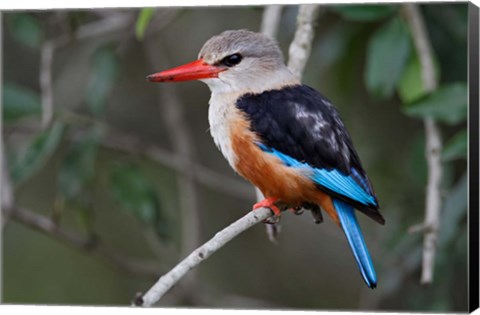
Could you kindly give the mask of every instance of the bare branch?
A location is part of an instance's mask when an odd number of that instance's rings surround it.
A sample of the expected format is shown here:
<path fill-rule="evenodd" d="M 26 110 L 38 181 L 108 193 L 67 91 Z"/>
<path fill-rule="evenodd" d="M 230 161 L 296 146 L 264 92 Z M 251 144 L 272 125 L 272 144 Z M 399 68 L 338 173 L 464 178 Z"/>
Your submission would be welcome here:
<path fill-rule="evenodd" d="M 317 4 L 299 5 L 299 12 L 297 16 L 297 28 L 292 42 L 289 48 L 289 54 L 288 67 L 297 78 L 301 78 L 306 64 L 310 54 L 312 41 L 314 36 L 314 31 L 315 21 L 318 16 L 321 7 Z"/>
<path fill-rule="evenodd" d="M 53 107 L 52 86 L 52 68 L 54 49 L 54 41 L 47 41 L 43 46 L 41 51 L 40 72 L 41 101 L 42 107 L 42 128 L 46 129 L 51 123 L 53 119 L 53 115 L 54 111 Z"/>
<path fill-rule="evenodd" d="M 109 149 L 122 151 L 129 154 L 142 156 L 166 167 L 181 173 L 189 171 L 197 182 L 216 191 L 251 200 L 254 195 L 251 186 L 246 182 L 231 176 L 225 175 L 193 161 L 191 165 L 186 168 L 183 167 L 177 154 L 170 152 L 163 148 L 146 142 L 135 136 L 124 133 L 94 118 L 85 115 L 63 110 L 59 114 L 59 118 L 69 123 L 86 124 L 84 125 L 94 124 L 99 125 L 108 131 L 102 143 L 103 146 Z M 13 125 L 5 126 L 4 130 L 7 133 L 36 133 L 42 130 L 33 124 L 30 120 L 27 124 L 21 121 Z"/>
<path fill-rule="evenodd" d="M 280 5 L 270 5 L 266 6 L 263 12 L 262 21 L 260 29 L 260 32 L 272 38 L 276 38 L 277 33 L 281 18 L 282 10 L 283 7 Z"/>
<path fill-rule="evenodd" d="M 189 271 L 194 268 L 238 235 L 256 224 L 274 215 L 269 208 L 261 208 L 254 211 L 251 211 L 241 218 L 216 234 L 207 242 L 195 250 L 169 272 L 159 278 L 155 285 L 140 298 L 136 300 L 136 305 L 148 307 L 153 305 Z"/>
<path fill-rule="evenodd" d="M 441 138 L 439 129 L 435 121 L 429 117 L 424 120 L 426 143 L 425 153 L 428 167 L 428 180 L 426 192 L 425 218 L 423 226 L 424 232 L 422 270 L 421 283 L 428 284 L 433 281 L 433 274 L 440 216 L 441 200 L 440 186 L 442 175 L 441 155 L 442 145 Z M 433 54 L 428 34 L 420 11 L 418 5 L 410 3 L 404 5 L 404 13 L 410 28 L 420 62 L 424 87 L 427 92 L 432 92 L 437 89 L 437 83 L 435 69 L 433 62 Z"/>
<path fill-rule="evenodd" d="M 423 222 L 412 226 L 408 229 L 408 233 L 410 234 L 421 233 L 431 232 L 432 231 L 432 227 L 429 225 L 425 225 L 425 223 Z"/>
<path fill-rule="evenodd" d="M 42 45 L 41 53 L 39 79 L 41 91 L 42 117 L 42 128 L 45 129 L 52 124 L 54 112 L 54 103 L 52 87 L 52 75 L 55 52 L 69 43 L 72 38 L 65 34 L 63 34 L 58 37 L 47 41 Z M 96 21 L 82 26 L 77 30 L 73 36 L 74 39 L 79 40 L 98 36 L 107 35 L 111 33 L 118 32 L 127 26 L 128 26 L 131 15 L 122 13 L 107 17 L 99 21 Z"/>
<path fill-rule="evenodd" d="M 124 29 L 128 28 L 133 20 L 134 16 L 132 14 L 123 12 L 124 13 L 116 13 L 100 20 L 80 26 L 74 35 L 75 40 L 82 40 L 94 37 L 106 36 L 115 33 L 117 34 Z M 133 31 L 131 34 L 132 38 L 134 36 Z"/>
<path fill-rule="evenodd" d="M 153 145 L 144 142 L 138 138 L 117 132 L 112 131 L 106 137 L 103 143 L 108 148 L 122 151 L 137 155 L 142 155 L 164 166 L 172 169 L 180 173 L 190 172 L 194 179 L 199 183 L 218 191 L 239 197 L 251 199 L 253 195 L 251 186 L 245 182 L 223 174 L 219 173 L 193 161 L 186 167 L 182 164 L 178 154 L 169 152 L 163 148 Z"/>
<path fill-rule="evenodd" d="M 96 255 L 113 266 L 134 275 L 145 276 L 149 277 L 156 276 L 160 273 L 161 266 L 158 262 L 150 261 L 131 260 L 127 259 L 122 255 L 115 252 L 102 243 L 98 237 L 94 237 L 86 238 L 72 232 L 65 230 L 61 227 L 53 222 L 50 218 L 40 215 L 30 210 L 13 205 L 9 207 L 3 207 L 2 214 L 24 225 L 75 248 Z"/>

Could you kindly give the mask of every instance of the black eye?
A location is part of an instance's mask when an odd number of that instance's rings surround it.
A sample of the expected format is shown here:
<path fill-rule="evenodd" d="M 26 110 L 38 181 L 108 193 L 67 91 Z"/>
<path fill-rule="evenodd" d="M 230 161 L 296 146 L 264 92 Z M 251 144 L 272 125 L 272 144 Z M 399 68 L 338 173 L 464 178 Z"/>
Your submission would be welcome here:
<path fill-rule="evenodd" d="M 240 63 L 242 59 L 242 56 L 238 53 L 230 55 L 222 59 L 221 63 L 228 67 L 232 67 Z"/>

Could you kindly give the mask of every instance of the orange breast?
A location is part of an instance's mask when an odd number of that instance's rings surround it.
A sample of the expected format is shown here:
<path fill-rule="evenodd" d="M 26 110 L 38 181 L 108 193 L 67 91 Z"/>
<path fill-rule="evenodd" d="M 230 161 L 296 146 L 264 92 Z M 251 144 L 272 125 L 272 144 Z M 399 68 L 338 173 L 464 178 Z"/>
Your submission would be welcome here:
<path fill-rule="evenodd" d="M 235 167 L 238 173 L 251 182 L 261 190 L 265 197 L 271 197 L 278 198 L 291 207 L 299 206 L 305 202 L 315 203 L 321 206 L 334 220 L 338 225 L 338 217 L 334 208 L 330 197 L 318 189 L 302 170 L 286 166 L 278 158 L 263 151 L 255 144 L 259 140 L 257 135 L 250 130 L 250 125 L 247 119 L 239 112 L 236 118 L 230 122 L 230 131 L 232 148 L 236 156 Z"/>

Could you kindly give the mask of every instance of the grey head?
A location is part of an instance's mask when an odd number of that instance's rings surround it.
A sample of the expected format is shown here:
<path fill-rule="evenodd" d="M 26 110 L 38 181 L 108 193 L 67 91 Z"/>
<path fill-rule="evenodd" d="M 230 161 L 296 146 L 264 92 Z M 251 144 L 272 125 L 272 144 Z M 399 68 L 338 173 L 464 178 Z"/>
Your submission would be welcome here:
<path fill-rule="evenodd" d="M 248 92 L 260 92 L 264 90 L 282 87 L 284 85 L 298 83 L 296 79 L 287 68 L 284 63 L 283 55 L 276 42 L 271 38 L 263 34 L 245 30 L 228 30 L 209 39 L 204 45 L 200 51 L 198 57 L 208 64 L 226 68 L 222 71 L 217 78 L 202 79 L 210 88 L 214 92 L 222 93 L 235 92 L 241 93 Z"/>

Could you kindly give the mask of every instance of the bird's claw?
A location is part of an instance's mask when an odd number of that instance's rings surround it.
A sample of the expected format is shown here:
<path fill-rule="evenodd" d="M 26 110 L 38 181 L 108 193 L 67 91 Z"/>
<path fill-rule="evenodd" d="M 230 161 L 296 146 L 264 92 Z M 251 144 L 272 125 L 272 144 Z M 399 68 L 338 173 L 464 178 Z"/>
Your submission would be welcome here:
<path fill-rule="evenodd" d="M 277 198 L 265 198 L 265 199 L 261 201 L 254 204 L 253 206 L 253 210 L 255 210 L 261 208 L 269 208 L 274 214 L 274 215 L 262 221 L 263 223 L 270 224 L 275 224 L 279 222 L 280 220 L 281 211 L 275 203 L 279 199 Z"/>
<path fill-rule="evenodd" d="M 280 218 L 282 218 L 278 215 L 274 215 L 272 216 L 267 218 L 262 221 L 262 223 L 267 224 L 274 225 L 280 222 Z"/>
<path fill-rule="evenodd" d="M 298 215 L 302 215 L 304 211 L 304 208 L 300 206 L 295 207 L 291 208 L 288 210 L 291 211 L 293 214 Z"/>

